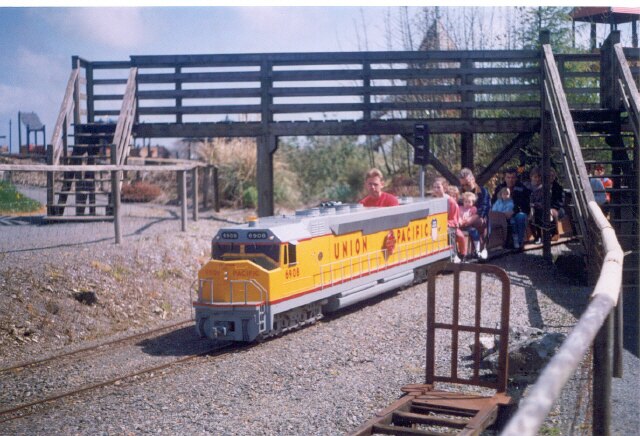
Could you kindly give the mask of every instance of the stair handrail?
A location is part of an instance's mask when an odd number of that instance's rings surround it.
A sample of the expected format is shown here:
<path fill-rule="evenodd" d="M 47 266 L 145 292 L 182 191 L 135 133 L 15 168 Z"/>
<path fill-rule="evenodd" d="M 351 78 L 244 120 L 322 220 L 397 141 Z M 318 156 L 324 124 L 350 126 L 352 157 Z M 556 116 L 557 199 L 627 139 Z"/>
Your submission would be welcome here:
<path fill-rule="evenodd" d="M 575 218 L 577 222 L 585 249 L 589 252 L 589 235 L 587 231 L 587 219 L 589 215 L 588 203 L 594 200 L 594 196 L 590 183 L 573 120 L 562 84 L 562 82 L 550 44 L 543 44 L 544 67 L 544 80 L 545 96 L 551 118 L 551 129 L 554 141 L 561 149 L 564 167 L 568 173 L 568 180 L 573 197 L 574 205 L 577 212 Z"/>
<path fill-rule="evenodd" d="M 63 136 L 65 129 L 64 127 L 68 126 L 75 107 L 74 95 L 74 91 L 77 85 L 79 76 L 79 68 L 74 68 L 71 73 L 69 78 L 62 103 L 59 112 L 50 143 L 53 151 L 52 158 L 50 165 L 58 165 L 63 151 Z"/>
<path fill-rule="evenodd" d="M 619 87 L 622 100 L 629 117 L 630 122 L 635 134 L 636 138 L 640 138 L 640 96 L 627 61 L 621 44 L 617 43 L 613 45 L 614 55 L 614 66 L 613 70 L 615 75 L 614 80 Z"/>
<path fill-rule="evenodd" d="M 619 244 L 614 230 L 595 201 L 589 202 L 589 208 L 606 252 L 597 282 L 591 295 L 589 304 L 570 333 L 556 353 L 545 367 L 526 397 L 519 406 L 517 412 L 510 420 L 500 436 L 531 436 L 539 434 L 538 430 L 553 407 L 565 385 L 573 375 L 596 338 L 596 336 L 606 324 L 620 297 L 624 254 Z M 608 382 L 610 388 L 610 379 L 602 382 Z M 597 434 L 597 430 L 593 429 L 593 434 Z"/>
<path fill-rule="evenodd" d="M 586 227 L 587 218 L 594 229 L 593 237 L 589 238 L 585 230 L 583 241 L 586 250 L 593 256 L 599 256 L 599 275 L 587 307 L 570 333 L 538 378 L 527 396 L 520 405 L 518 411 L 510 420 L 500 435 L 507 436 L 523 436 L 536 434 L 568 381 L 575 372 L 590 348 L 594 347 L 594 378 L 601 377 L 600 382 L 603 386 L 593 398 L 593 422 L 602 428 L 592 428 L 595 435 L 608 430 L 610 422 L 605 418 L 611 414 L 611 404 L 605 386 L 611 387 L 611 374 L 605 369 L 611 366 L 612 355 L 606 351 L 601 355 L 599 350 L 609 350 L 609 337 L 613 337 L 613 313 L 621 294 L 622 277 L 624 254 L 617 239 L 615 232 L 594 198 L 565 96 L 550 46 L 544 45 L 545 92 L 552 118 L 552 129 L 561 147 L 573 192 L 576 205 L 585 211 L 577 220 Z M 602 256 L 598 246 L 604 249 Z"/>
<path fill-rule="evenodd" d="M 135 118 L 136 110 L 136 88 L 137 68 L 133 67 L 130 70 L 124 95 L 113 139 L 113 143 L 116 147 L 116 164 L 122 165 L 128 155 L 131 138 L 132 129 Z"/>

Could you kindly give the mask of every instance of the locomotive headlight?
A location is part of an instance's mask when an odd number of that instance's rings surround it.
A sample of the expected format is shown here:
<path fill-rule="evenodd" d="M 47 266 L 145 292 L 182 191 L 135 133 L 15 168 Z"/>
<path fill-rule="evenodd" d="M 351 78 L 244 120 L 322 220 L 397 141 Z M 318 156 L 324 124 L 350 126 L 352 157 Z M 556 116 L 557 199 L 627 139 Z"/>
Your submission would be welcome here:
<path fill-rule="evenodd" d="M 273 234 L 272 236 L 271 236 L 267 239 L 272 240 L 274 239 L 274 238 Z"/>

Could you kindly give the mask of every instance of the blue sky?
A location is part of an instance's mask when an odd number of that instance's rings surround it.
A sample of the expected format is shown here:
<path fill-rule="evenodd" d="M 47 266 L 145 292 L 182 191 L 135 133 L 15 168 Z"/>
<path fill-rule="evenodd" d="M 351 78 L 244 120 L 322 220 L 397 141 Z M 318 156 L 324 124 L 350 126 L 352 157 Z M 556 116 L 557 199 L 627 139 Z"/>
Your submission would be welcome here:
<path fill-rule="evenodd" d="M 156 5 L 172 3 L 168 1 L 147 2 L 152 7 L 139 0 L 113 0 L 108 4 L 125 5 L 142 5 L 142 7 L 77 7 L 77 2 L 22 0 L 0 0 L 0 145 L 9 143 L 9 120 L 12 121 L 13 150 L 17 149 L 17 111 L 37 113 L 46 127 L 46 141 L 49 142 L 71 69 L 71 57 L 76 54 L 90 61 L 128 60 L 130 55 L 157 54 L 193 54 L 284 52 L 342 51 L 403 49 L 397 46 L 388 47 L 386 23 L 397 22 L 401 8 L 388 1 L 385 6 L 374 7 L 358 5 L 374 2 L 350 2 L 355 6 L 345 7 L 330 6 L 332 2 L 323 2 L 321 6 L 277 6 L 278 2 L 268 2 L 268 7 L 249 6 L 239 7 L 215 6 L 161 7 Z M 410 16 L 430 2 L 403 1 L 399 4 L 409 5 Z M 220 2 L 186 0 L 188 4 L 220 4 Z M 92 4 L 104 5 L 106 1 L 96 0 Z M 367 23 L 366 37 L 363 30 L 363 22 Z M 456 6 L 456 0 L 451 0 L 447 5 Z M 14 7 L 19 5 L 33 5 L 37 7 Z M 582 5 L 592 0 L 581 0 Z"/>
<path fill-rule="evenodd" d="M 148 7 L 122 8 L 28 8 L 0 7 L 0 48 L 0 137 L 0 144 L 9 143 L 9 119 L 12 120 L 13 149 L 17 150 L 17 111 L 37 113 L 46 127 L 46 138 L 49 143 L 71 68 L 71 56 L 77 55 L 92 61 L 128 60 L 130 55 L 160 54 L 290 52 L 301 51 L 355 51 L 364 48 L 365 39 L 362 33 L 362 19 L 368 23 L 367 38 L 369 50 L 386 50 L 384 34 L 384 15 L 390 11 L 388 7 Z"/>

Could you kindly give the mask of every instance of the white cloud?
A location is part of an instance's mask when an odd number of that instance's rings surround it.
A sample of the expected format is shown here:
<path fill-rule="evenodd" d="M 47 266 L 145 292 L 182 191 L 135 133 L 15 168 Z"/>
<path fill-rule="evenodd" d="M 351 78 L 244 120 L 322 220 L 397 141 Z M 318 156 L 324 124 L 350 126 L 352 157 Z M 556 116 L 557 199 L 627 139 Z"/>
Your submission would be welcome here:
<path fill-rule="evenodd" d="M 67 8 L 50 11 L 45 15 L 50 22 L 63 32 L 75 38 L 81 38 L 85 40 L 91 40 L 115 49 L 130 49 L 149 41 L 151 37 L 147 32 L 153 30 L 146 27 L 141 8 Z"/>

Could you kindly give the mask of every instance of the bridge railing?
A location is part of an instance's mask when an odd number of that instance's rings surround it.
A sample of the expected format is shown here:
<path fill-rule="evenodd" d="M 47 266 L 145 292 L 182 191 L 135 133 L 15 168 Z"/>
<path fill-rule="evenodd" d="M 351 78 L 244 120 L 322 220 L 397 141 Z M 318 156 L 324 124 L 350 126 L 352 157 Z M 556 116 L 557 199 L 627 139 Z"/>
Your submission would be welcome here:
<path fill-rule="evenodd" d="M 579 212 L 576 218 L 581 228 L 583 242 L 591 264 L 599 268 L 599 276 L 589 304 L 573 329 L 558 351 L 543 371 L 528 395 L 522 402 L 518 411 L 503 431 L 502 435 L 535 435 L 549 413 L 565 385 L 576 370 L 590 347 L 594 347 L 593 403 L 592 434 L 608 434 L 611 422 L 611 385 L 613 358 L 619 363 L 621 357 L 617 349 L 614 354 L 612 343 L 615 306 L 620 307 L 623 261 L 624 254 L 617 239 L 615 232 L 594 199 L 566 98 L 560 82 L 560 78 L 550 45 L 543 45 L 543 53 L 545 74 L 544 87 L 552 123 L 552 130 L 555 141 L 560 147 L 565 158 L 565 167 L 569 174 L 574 201 Z"/>

